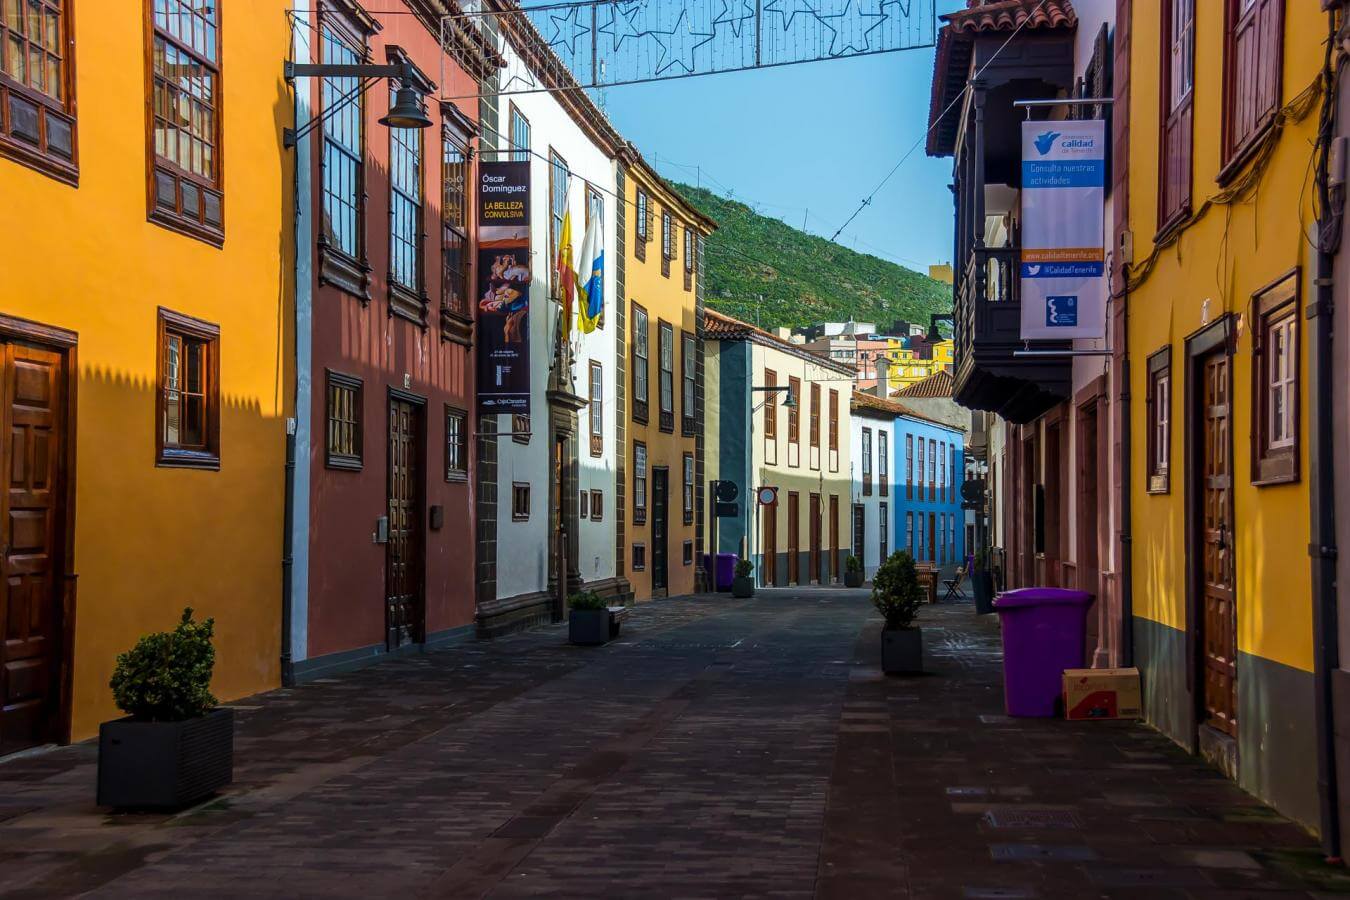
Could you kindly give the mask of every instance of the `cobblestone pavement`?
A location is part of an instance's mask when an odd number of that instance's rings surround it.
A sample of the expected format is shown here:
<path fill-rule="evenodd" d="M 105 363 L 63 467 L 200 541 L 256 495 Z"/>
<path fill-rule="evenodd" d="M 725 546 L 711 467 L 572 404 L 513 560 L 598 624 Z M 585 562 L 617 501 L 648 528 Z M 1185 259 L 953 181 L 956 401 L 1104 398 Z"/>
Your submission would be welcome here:
<path fill-rule="evenodd" d="M 1350 885 L 1321 864 L 1310 837 L 1150 730 L 1136 724 L 1009 720 L 1002 715 L 997 626 L 962 604 L 924 610 L 927 677 L 885 679 L 878 670 L 879 621 L 861 591 L 777 590 L 748 601 L 711 597 L 645 603 L 633 613 L 620 640 L 603 648 L 571 648 L 561 626 L 433 652 L 237 703 L 236 782 L 223 796 L 178 815 L 112 814 L 93 806 L 95 749 L 85 744 L 0 763 L 0 894 L 7 896 L 185 897 L 780 896 L 959 898 L 1088 897 L 1308 897 Z"/>

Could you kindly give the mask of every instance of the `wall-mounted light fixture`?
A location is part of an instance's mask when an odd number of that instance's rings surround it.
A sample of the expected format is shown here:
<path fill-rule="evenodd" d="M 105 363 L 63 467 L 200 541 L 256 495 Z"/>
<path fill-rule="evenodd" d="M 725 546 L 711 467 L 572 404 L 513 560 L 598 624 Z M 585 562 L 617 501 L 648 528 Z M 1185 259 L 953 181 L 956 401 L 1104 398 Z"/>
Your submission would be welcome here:
<path fill-rule="evenodd" d="M 330 117 L 353 102 L 366 91 L 373 81 L 381 78 L 398 79 L 400 84 L 395 94 L 394 102 L 386 115 L 378 120 L 380 124 L 390 128 L 426 128 L 433 124 L 426 111 L 421 79 L 413 66 L 407 62 L 385 65 L 363 64 L 300 64 L 287 62 L 284 67 L 284 76 L 288 82 L 297 77 L 357 78 L 357 87 L 330 103 L 320 116 L 312 119 L 298 129 L 286 128 L 282 134 L 285 148 L 293 149 L 303 137 Z"/>

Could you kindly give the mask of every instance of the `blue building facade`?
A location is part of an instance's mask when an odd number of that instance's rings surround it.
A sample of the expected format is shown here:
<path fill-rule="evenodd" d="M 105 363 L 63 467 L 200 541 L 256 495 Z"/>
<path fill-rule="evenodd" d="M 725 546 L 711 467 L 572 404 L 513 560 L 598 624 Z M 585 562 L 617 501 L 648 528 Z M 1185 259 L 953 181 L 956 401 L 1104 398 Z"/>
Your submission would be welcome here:
<path fill-rule="evenodd" d="M 894 548 L 908 548 L 917 561 L 944 566 L 959 564 L 965 557 L 964 512 L 961 508 L 960 488 L 964 478 L 964 435 L 951 427 L 916 416 L 897 417 L 892 447 Z"/>

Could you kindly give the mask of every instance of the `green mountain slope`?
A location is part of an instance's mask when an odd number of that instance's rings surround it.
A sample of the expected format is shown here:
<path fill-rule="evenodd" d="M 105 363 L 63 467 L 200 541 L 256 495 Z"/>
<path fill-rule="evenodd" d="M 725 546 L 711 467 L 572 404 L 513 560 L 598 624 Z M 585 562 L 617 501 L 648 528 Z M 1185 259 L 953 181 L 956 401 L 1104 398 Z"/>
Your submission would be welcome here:
<path fill-rule="evenodd" d="M 777 219 L 757 214 L 744 204 L 717 196 L 706 190 L 678 183 L 674 185 L 695 207 L 718 222 L 719 228 L 706 243 L 706 298 L 711 308 L 765 328 L 803 326 L 824 321 L 865 320 L 884 327 L 898 319 L 927 324 L 930 313 L 952 311 L 952 287 L 919 273 L 868 254 L 863 254 L 794 228 Z"/>

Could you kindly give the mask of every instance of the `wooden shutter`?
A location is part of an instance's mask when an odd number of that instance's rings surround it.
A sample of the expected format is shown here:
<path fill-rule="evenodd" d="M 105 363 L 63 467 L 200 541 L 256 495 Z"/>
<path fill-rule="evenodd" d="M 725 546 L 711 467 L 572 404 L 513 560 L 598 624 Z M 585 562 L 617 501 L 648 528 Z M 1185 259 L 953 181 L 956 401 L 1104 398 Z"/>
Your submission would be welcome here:
<path fill-rule="evenodd" d="M 1225 163 L 1234 161 L 1272 121 L 1279 106 L 1281 83 L 1284 0 L 1227 0 L 1227 43 L 1225 49 Z"/>

